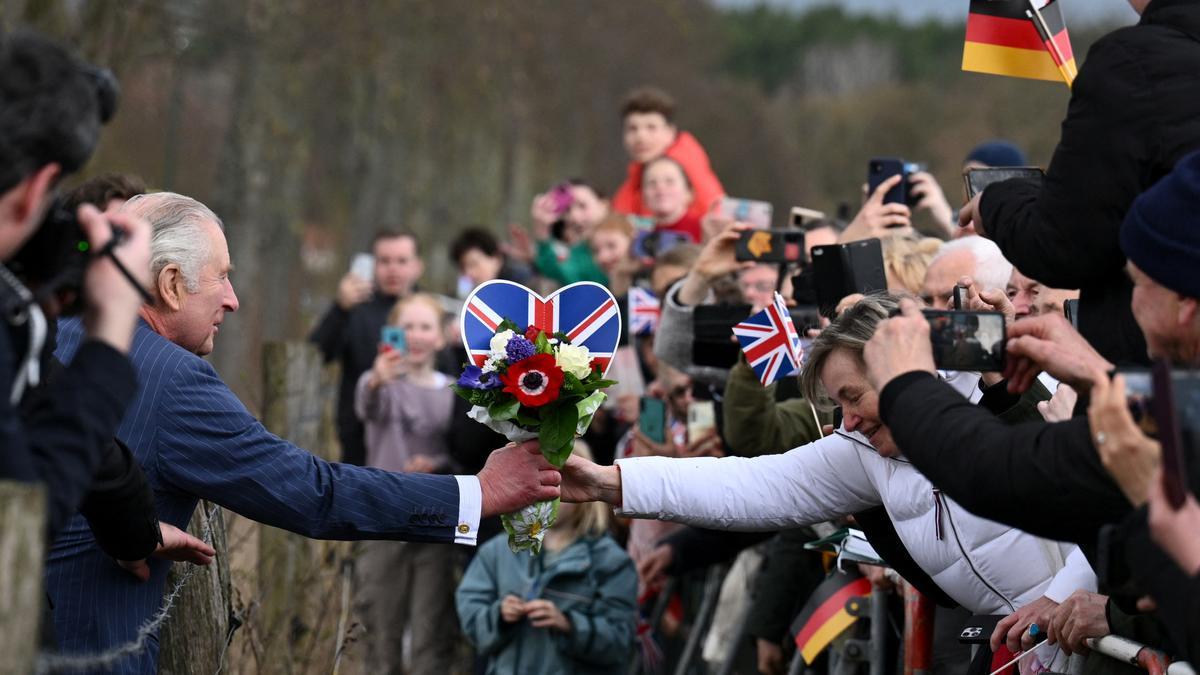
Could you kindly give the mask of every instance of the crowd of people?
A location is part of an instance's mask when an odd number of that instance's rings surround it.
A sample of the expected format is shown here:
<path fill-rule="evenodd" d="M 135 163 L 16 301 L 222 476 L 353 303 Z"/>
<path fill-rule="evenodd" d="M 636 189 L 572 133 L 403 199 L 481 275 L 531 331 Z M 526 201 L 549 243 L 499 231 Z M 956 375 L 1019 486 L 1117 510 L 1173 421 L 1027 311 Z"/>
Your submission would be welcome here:
<path fill-rule="evenodd" d="M 264 429 L 206 361 L 225 319 L 240 308 L 221 217 L 199 201 L 116 175 L 92 179 L 59 196 L 58 182 L 84 166 L 117 102 L 112 77 L 32 32 L 0 35 L 0 293 L 6 324 L 0 332 L 0 379 L 9 394 L 0 406 L 0 478 L 47 485 L 45 650 L 69 654 L 97 653 L 135 640 L 162 603 L 170 563 L 209 564 L 217 551 L 185 529 L 200 499 L 313 538 L 354 540 L 354 588 L 364 672 L 656 672 L 679 658 L 689 637 L 707 628 L 699 669 L 783 674 L 796 651 L 794 619 L 832 576 L 859 575 L 890 596 L 888 612 L 901 617 L 905 585 L 937 604 L 932 650 L 937 673 L 990 673 L 1016 658 L 1011 673 L 1137 671 L 1094 651 L 1089 639 L 1126 636 L 1178 660 L 1200 661 L 1200 478 L 1185 378 L 1177 389 L 1173 429 L 1149 434 L 1126 384 L 1154 363 L 1156 376 L 1200 367 L 1200 99 L 1193 90 L 1200 56 L 1200 4 L 1183 0 L 1130 0 L 1142 20 L 1097 42 L 1080 71 L 1059 143 L 1042 180 L 1010 179 L 954 201 L 924 169 L 868 186 L 850 219 L 816 216 L 786 224 L 803 234 L 803 254 L 786 263 L 743 261 L 737 246 L 756 226 L 741 220 L 699 139 L 682 129 L 672 96 L 652 86 L 632 90 L 618 109 L 629 166 L 624 182 L 612 192 L 599 181 L 571 177 L 533 197 L 525 225 L 460 228 L 449 247 L 459 284 L 444 294 L 424 283 L 423 243 L 405 228 L 382 228 L 371 244 L 369 265 L 352 265 L 308 339 L 341 370 L 335 415 L 342 462 L 327 462 Z M 561 471 L 543 459 L 536 441 L 514 444 L 465 417 L 470 406 L 449 389 L 467 358 L 457 320 L 463 297 L 496 278 L 512 281 L 544 294 L 582 280 L 607 286 L 627 319 L 608 377 L 618 382 Z M 773 304 L 778 293 L 791 307 L 804 350 L 799 372 L 766 386 L 732 341 L 731 325 Z M 884 286 L 847 294 L 826 312 L 815 307 L 812 249 L 878 239 Z M 556 496 L 563 504 L 538 554 L 511 552 L 498 515 Z M 848 526 L 863 532 L 879 563 L 843 564 L 805 544 Z M 1033 164 L 1013 142 L 993 139 L 965 149 L 962 170 Z M 985 372 L 939 367 L 943 323 L 961 360 L 981 353 L 1004 363 Z M 147 644 L 102 672 L 155 672 L 157 638 Z M 709 570 L 726 568 L 714 617 L 700 620 L 698 598 Z M 959 642 L 962 627 L 983 617 L 989 633 L 974 647 Z M 832 648 L 806 667 L 817 673 L 838 659 Z M 998 314 L 1003 336 L 974 313 Z M 661 419 L 646 416 L 647 400 L 660 402 Z M 890 673 L 901 646 L 888 638 Z M 904 180 L 908 201 L 887 197 Z"/>

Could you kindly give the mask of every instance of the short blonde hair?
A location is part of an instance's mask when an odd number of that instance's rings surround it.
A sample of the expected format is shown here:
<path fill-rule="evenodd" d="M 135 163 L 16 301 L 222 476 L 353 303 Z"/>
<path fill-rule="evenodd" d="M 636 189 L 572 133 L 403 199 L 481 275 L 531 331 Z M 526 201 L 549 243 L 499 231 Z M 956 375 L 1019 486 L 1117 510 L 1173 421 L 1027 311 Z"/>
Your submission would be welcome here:
<path fill-rule="evenodd" d="M 914 235 L 882 237 L 882 249 L 885 270 L 889 278 L 894 279 L 909 292 L 920 293 L 927 269 L 943 243 L 940 239 L 929 237 L 922 237 Z"/>
<path fill-rule="evenodd" d="M 611 518 L 611 506 L 599 501 L 574 504 L 574 510 L 568 518 L 561 519 L 554 524 L 555 529 L 568 530 L 571 542 L 583 537 L 599 537 L 608 531 Z M 576 439 L 572 453 L 593 462 L 593 456 L 587 443 L 581 439 Z"/>
<path fill-rule="evenodd" d="M 828 409 L 832 407 L 830 397 L 820 380 L 821 372 L 831 354 L 839 348 L 850 352 L 862 366 L 864 346 L 872 337 L 879 323 L 888 317 L 892 311 L 897 310 L 900 297 L 912 296 L 879 293 L 866 296 L 847 309 L 816 337 L 806 351 L 806 363 L 800 377 L 802 395 L 812 403 Z"/>
<path fill-rule="evenodd" d="M 624 215 L 617 213 L 611 213 L 597 224 L 592 233 L 593 237 L 596 233 L 603 231 L 612 231 L 624 235 L 630 239 L 633 239 L 635 235 L 635 230 L 629 219 Z"/>
<path fill-rule="evenodd" d="M 434 312 L 437 325 L 443 326 L 446 313 L 442 303 L 437 297 L 431 294 L 418 292 L 405 297 L 398 301 L 390 311 L 387 320 L 389 325 L 395 326 L 399 325 L 401 312 L 411 304 L 424 304 Z"/>

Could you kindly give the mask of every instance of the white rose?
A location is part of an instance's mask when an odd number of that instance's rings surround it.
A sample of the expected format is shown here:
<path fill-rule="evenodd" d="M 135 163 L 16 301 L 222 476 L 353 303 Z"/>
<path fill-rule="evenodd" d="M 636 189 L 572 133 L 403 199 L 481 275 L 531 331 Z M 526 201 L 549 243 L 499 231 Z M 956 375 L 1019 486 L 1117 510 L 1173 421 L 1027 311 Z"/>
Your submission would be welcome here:
<path fill-rule="evenodd" d="M 498 361 L 507 359 L 506 348 L 508 343 L 515 335 L 514 331 L 510 330 L 506 330 L 493 336 L 490 341 L 490 358 Z"/>
<path fill-rule="evenodd" d="M 587 347 L 563 344 L 559 347 L 555 355 L 556 365 L 564 371 L 572 374 L 581 379 L 585 378 L 592 372 L 590 352 Z"/>

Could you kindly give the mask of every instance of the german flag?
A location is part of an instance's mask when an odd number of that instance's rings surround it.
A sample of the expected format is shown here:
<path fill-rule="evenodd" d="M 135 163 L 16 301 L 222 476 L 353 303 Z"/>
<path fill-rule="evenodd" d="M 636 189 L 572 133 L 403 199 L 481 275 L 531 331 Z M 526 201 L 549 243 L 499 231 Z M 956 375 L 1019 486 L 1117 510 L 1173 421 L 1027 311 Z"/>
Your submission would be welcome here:
<path fill-rule="evenodd" d="M 1069 37 L 1060 7 L 1052 0 L 1039 11 L 1034 9 L 1029 0 L 970 0 L 962 65 L 962 70 L 1052 81 L 1064 81 L 1070 85 L 1077 71 Z"/>
<path fill-rule="evenodd" d="M 858 619 L 845 610 L 847 600 L 857 596 L 870 596 L 871 584 L 865 577 L 835 572 L 817 587 L 792 625 L 792 632 L 795 636 L 795 642 L 806 663 L 811 665 L 824 648 Z"/>

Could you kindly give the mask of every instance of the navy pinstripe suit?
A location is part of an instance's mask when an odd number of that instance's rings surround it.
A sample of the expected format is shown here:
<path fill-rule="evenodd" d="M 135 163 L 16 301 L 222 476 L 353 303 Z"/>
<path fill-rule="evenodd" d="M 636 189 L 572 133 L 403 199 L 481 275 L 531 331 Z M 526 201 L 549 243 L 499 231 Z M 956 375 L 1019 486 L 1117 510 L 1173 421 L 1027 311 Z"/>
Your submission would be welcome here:
<path fill-rule="evenodd" d="M 210 500 L 254 520 L 315 538 L 332 539 L 386 539 L 452 543 L 459 510 L 459 488 L 454 476 L 407 475 L 325 461 L 268 432 L 244 407 L 205 360 L 175 345 L 140 322 L 129 354 L 139 376 L 139 394 L 131 403 L 117 433 L 140 461 L 155 491 L 159 519 L 185 529 L 200 498 Z M 47 589 L 52 599 L 56 638 L 63 653 L 90 653 L 127 642 L 160 605 L 169 563 L 151 559 L 152 576 L 148 583 L 139 583 L 98 548 L 83 518 L 77 514 L 53 545 L 47 565 Z M 83 334 L 78 319 L 60 321 L 58 358 L 69 364 L 80 343 Z M 156 672 L 158 646 L 156 635 L 146 653 L 124 660 L 116 673 Z"/>

